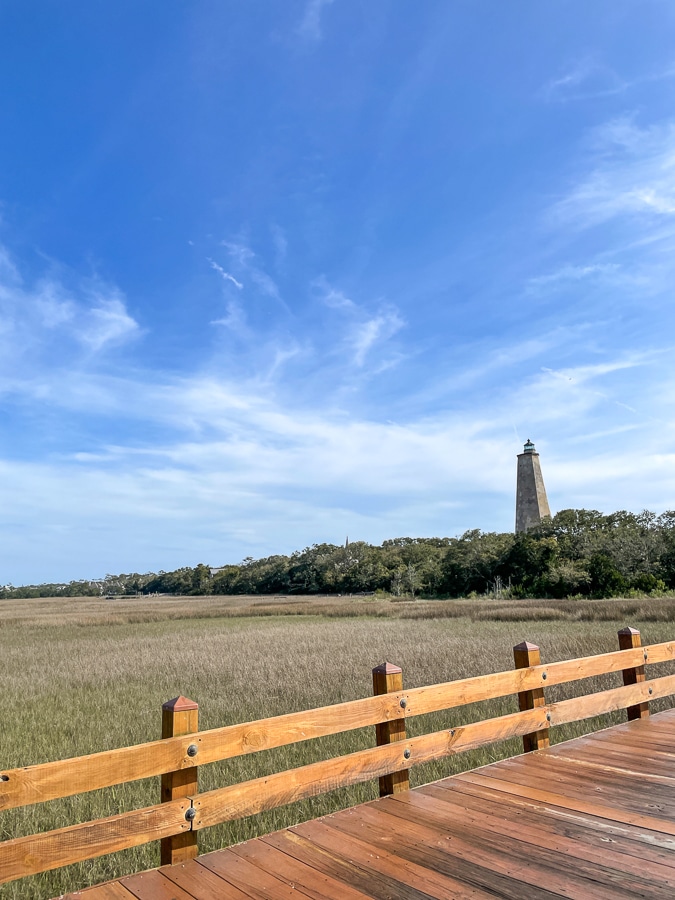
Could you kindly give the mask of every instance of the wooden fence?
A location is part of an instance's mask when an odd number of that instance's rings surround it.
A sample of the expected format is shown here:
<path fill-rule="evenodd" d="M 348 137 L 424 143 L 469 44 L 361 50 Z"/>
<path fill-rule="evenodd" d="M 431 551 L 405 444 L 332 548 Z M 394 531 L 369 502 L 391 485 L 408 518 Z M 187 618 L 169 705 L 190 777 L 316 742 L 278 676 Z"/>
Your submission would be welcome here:
<path fill-rule="evenodd" d="M 526 752 L 548 746 L 549 727 L 627 708 L 629 720 L 649 715 L 648 701 L 675 694 L 675 674 L 646 681 L 645 665 L 675 660 L 675 641 L 642 647 L 638 630 L 626 629 L 619 632 L 620 651 L 545 665 L 540 663 L 539 648 L 527 642 L 514 647 L 515 670 L 404 690 L 401 669 L 388 663 L 373 669 L 373 697 L 206 731 L 198 731 L 198 704 L 180 697 L 163 705 L 162 740 L 85 756 L 0 772 L 0 810 L 38 803 L 154 776 L 161 776 L 161 803 L 102 819 L 0 843 L 0 883 L 111 853 L 160 839 L 162 865 L 196 857 L 198 830 L 378 777 L 381 796 L 408 789 L 410 767 L 520 735 Z M 197 779 L 198 765 L 364 727 L 376 726 L 376 747 L 199 794 Z M 519 712 L 407 739 L 405 721 L 412 716 L 445 710 L 518 693 Z M 554 703 L 546 703 L 544 687 L 622 671 L 624 686 Z"/>

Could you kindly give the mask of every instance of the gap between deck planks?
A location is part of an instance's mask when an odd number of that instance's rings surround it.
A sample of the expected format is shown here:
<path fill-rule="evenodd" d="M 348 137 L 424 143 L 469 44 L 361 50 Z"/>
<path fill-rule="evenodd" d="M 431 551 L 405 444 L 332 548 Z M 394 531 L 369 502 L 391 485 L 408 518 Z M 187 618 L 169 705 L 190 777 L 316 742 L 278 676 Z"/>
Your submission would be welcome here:
<path fill-rule="evenodd" d="M 67 900 L 282 900 L 300 897 L 316 900 L 362 900 L 367 897 L 394 900 L 483 900 L 487 898 L 542 900 L 564 897 L 574 900 L 627 900 L 632 897 L 671 900 L 675 895 L 675 709 L 518 757 L 280 831 L 173 867 L 166 867 L 66 895 Z"/>

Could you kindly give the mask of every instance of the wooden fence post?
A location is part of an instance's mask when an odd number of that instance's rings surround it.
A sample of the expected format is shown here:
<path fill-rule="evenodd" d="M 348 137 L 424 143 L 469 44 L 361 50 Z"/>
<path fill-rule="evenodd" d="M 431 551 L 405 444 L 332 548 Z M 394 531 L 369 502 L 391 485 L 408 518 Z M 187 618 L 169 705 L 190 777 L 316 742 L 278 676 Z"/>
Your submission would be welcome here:
<path fill-rule="evenodd" d="M 641 638 L 639 630 L 630 627 L 626 627 L 618 632 L 619 644 L 620 649 L 623 650 L 641 647 Z M 646 679 L 644 664 L 636 667 L 628 668 L 622 671 L 624 685 L 630 685 L 644 682 Z M 627 708 L 627 717 L 629 721 L 632 720 L 646 718 L 649 716 L 649 704 L 645 702 Z"/>
<path fill-rule="evenodd" d="M 181 696 L 162 704 L 162 739 L 198 732 L 198 703 Z M 198 794 L 198 768 L 194 766 L 161 775 L 161 803 Z M 198 855 L 197 831 L 187 831 L 161 840 L 161 865 L 173 865 L 194 858 Z"/>
<path fill-rule="evenodd" d="M 513 647 L 515 665 L 517 669 L 540 665 L 540 647 L 525 641 Z M 518 692 L 519 709 L 523 711 L 545 706 L 544 688 L 537 688 L 526 691 Z M 523 735 L 523 741 L 524 753 L 549 747 L 549 733 L 548 729 L 538 731 Z"/>
<path fill-rule="evenodd" d="M 374 695 L 378 695 L 394 692 L 401 692 L 403 688 L 402 669 L 388 662 L 376 667 L 372 670 Z M 401 718 L 388 722 L 376 724 L 376 742 L 378 746 L 390 744 L 394 742 L 406 740 L 405 718 Z M 379 784 L 380 796 L 383 797 L 410 789 L 408 770 L 403 770 L 379 777 Z"/>

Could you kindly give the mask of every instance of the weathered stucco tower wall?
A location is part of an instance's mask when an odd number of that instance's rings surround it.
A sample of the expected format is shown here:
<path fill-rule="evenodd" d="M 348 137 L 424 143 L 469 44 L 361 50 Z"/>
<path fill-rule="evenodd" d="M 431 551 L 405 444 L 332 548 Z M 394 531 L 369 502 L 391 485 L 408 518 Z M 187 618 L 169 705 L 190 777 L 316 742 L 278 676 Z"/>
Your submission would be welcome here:
<path fill-rule="evenodd" d="M 534 445 L 529 439 L 524 446 L 524 451 L 517 456 L 517 482 L 516 505 L 516 518 L 515 529 L 516 533 L 523 532 L 539 524 L 543 518 L 551 515 L 540 465 L 539 456 Z"/>

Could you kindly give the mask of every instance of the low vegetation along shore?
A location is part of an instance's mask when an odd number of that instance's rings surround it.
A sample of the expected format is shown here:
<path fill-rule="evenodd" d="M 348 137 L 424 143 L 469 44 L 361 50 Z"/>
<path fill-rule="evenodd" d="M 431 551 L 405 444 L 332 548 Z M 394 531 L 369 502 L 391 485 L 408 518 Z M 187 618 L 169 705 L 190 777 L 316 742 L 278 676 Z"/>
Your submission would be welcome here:
<path fill-rule="evenodd" d="M 658 598 L 560 601 L 532 600 L 405 601 L 326 597 L 193 596 L 106 600 L 101 598 L 6 600 L 2 605 L 3 665 L 0 669 L 0 691 L 3 698 L 3 727 L 0 731 L 0 767 L 10 768 L 152 740 L 160 736 L 161 703 L 181 692 L 200 703 L 200 727 L 211 728 L 370 695 L 372 667 L 386 660 L 402 665 L 407 688 L 513 668 L 512 646 L 525 639 L 540 645 L 544 662 L 617 650 L 616 630 L 628 624 L 640 628 L 645 644 L 674 638 L 675 600 Z M 156 803 L 159 799 L 159 779 L 152 779 L 0 814 L 0 835 L 3 840 Z M 199 788 L 205 790 L 373 745 L 372 728 L 202 767 Z M 1 900 L 45 900 L 67 890 L 158 865 L 158 846 L 150 845 L 0 887 Z M 200 849 L 204 852 L 377 796 L 374 781 L 200 833 Z M 516 698 L 509 697 L 408 721 L 411 736 L 516 710 Z M 410 771 L 415 785 L 521 751 L 517 739 Z M 620 684 L 619 674 L 548 689 L 551 701 Z M 622 720 L 621 713 L 552 730 L 554 742 Z M 654 674 L 666 674 L 672 667 L 654 667 Z"/>
<path fill-rule="evenodd" d="M 397 538 L 376 546 L 360 541 L 344 545 L 318 544 L 287 556 L 276 555 L 256 560 L 248 558 L 238 565 L 182 567 L 171 572 L 108 575 L 98 581 L 84 580 L 61 584 L 47 584 L 0 588 L 0 599 L 28 597 L 147 594 L 213 595 L 282 594 L 302 595 L 372 593 L 397 597 L 473 597 L 490 595 L 510 598 L 547 597 L 551 598 L 637 596 L 675 591 L 675 512 L 635 514 L 623 511 L 605 515 L 593 510 L 563 510 L 534 529 L 522 534 L 469 531 L 458 538 Z"/>

